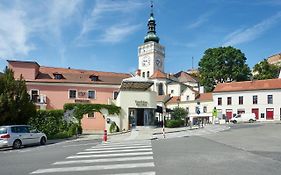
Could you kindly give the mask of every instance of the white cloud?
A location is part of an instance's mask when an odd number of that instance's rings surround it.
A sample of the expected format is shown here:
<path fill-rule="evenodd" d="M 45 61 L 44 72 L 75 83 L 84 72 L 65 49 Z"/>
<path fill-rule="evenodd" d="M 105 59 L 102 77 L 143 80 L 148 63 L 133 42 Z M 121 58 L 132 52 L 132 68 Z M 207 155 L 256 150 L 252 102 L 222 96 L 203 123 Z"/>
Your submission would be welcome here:
<path fill-rule="evenodd" d="M 95 30 L 102 32 L 101 36 L 97 37 L 96 41 L 113 43 L 122 41 L 122 36 L 126 34 L 130 34 L 137 29 L 139 25 L 133 24 L 129 24 L 129 22 L 132 16 L 132 13 L 134 13 L 143 6 L 143 3 L 132 0 L 117 1 L 103 0 L 97 0 L 95 5 L 89 15 L 85 17 L 82 23 L 82 28 L 79 36 L 75 40 L 77 45 L 82 46 L 92 44 L 94 43 L 86 36 L 90 33 Z M 118 14 L 119 18 L 128 23 L 128 24 L 120 24 L 120 20 L 111 22 L 111 23 L 107 22 L 117 18 L 116 17 Z M 122 29 L 119 27 L 123 27 L 121 26 L 128 27 Z M 111 39 L 108 37 L 112 37 Z"/>
<path fill-rule="evenodd" d="M 275 25 L 277 23 L 281 20 L 281 12 L 278 12 L 278 13 L 273 16 L 272 16 L 253 26 L 245 29 L 239 29 L 231 33 L 225 37 L 225 41 L 223 45 L 226 46 L 231 45 L 235 45 L 247 42 L 254 40 L 260 36 Z"/>
<path fill-rule="evenodd" d="M 119 42 L 124 39 L 128 38 L 128 36 L 132 34 L 134 32 L 140 28 L 140 25 L 120 24 L 122 25 L 117 24 L 112 26 L 106 30 L 99 40 L 99 41 L 109 43 L 115 43 Z"/>
<path fill-rule="evenodd" d="M 201 26 L 206 22 L 207 22 L 209 18 L 213 13 L 214 12 L 209 12 L 205 13 L 199 16 L 198 19 L 195 19 L 197 20 L 187 26 L 187 29 L 193 29 L 197 28 Z"/>
<path fill-rule="evenodd" d="M 10 58 L 15 56 L 16 55 L 27 55 L 29 51 L 33 49 L 34 48 L 32 44 L 28 41 L 29 35 L 28 28 L 24 20 L 25 16 L 25 12 L 17 10 L 7 10 L 0 6 L 0 19 L 1 23 L 0 28 L 0 58 L 6 59 L 10 59 Z"/>
<path fill-rule="evenodd" d="M 22 57 L 28 55 L 30 51 L 36 48 L 36 42 L 34 38 L 38 39 L 41 38 L 49 44 L 56 46 L 60 50 L 65 50 L 65 49 L 62 37 L 62 28 L 69 22 L 73 22 L 73 16 L 77 14 L 80 6 L 83 2 L 80 0 L 50 0 L 36 3 L 33 1 L 13 1 L 8 5 L 0 2 L 0 19 L 1 23 L 0 28 L 0 57 L 4 57 L 4 59 L 10 59 L 16 56 Z"/>

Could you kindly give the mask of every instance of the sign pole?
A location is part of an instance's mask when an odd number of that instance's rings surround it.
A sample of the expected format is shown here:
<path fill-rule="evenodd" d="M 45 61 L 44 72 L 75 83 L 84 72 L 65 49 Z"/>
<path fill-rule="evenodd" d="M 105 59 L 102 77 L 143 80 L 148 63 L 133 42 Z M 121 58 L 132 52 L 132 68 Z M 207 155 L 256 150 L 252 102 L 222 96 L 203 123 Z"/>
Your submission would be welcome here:
<path fill-rule="evenodd" d="M 163 117 L 163 126 L 162 131 L 163 129 L 162 133 L 163 131 L 163 138 L 165 138 L 165 118 L 166 112 L 165 103 L 163 106 L 163 115 L 162 113 Z"/>

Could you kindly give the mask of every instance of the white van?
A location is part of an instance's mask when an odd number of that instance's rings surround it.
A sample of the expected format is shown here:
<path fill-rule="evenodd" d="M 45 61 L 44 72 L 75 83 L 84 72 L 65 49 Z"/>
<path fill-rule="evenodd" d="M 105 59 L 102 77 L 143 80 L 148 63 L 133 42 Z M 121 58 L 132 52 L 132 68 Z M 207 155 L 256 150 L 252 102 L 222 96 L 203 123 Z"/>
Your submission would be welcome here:
<path fill-rule="evenodd" d="M 253 113 L 241 113 L 243 114 L 239 114 L 230 119 L 231 122 L 235 123 L 248 122 L 252 123 L 252 122 L 256 121 L 255 114 Z"/>

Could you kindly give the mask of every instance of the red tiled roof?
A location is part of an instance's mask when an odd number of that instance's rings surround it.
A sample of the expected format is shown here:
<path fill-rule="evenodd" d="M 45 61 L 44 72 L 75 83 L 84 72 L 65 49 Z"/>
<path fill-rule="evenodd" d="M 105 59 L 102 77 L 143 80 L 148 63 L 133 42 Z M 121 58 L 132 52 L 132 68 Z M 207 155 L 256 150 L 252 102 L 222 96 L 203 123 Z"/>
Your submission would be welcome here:
<path fill-rule="evenodd" d="M 267 59 L 270 64 L 274 64 L 278 62 L 281 62 L 281 53 L 277 54 L 271 56 Z"/>
<path fill-rule="evenodd" d="M 49 82 L 59 82 L 80 83 L 87 83 L 108 84 L 121 84 L 122 80 L 131 76 L 130 74 L 122 73 L 107 72 L 95 71 L 88 70 L 70 69 L 64 68 L 46 67 L 42 66 L 39 68 L 39 72 L 35 80 L 32 81 Z M 58 72 L 63 75 L 64 79 L 54 79 L 54 73 L 56 73 Z M 98 81 L 92 81 L 90 77 L 94 75 L 98 77 Z"/>
<path fill-rule="evenodd" d="M 160 71 L 161 70 L 158 70 L 154 72 L 154 73 L 150 78 L 150 79 L 161 78 L 166 78 L 167 77 L 165 73 Z"/>
<path fill-rule="evenodd" d="M 199 94 L 199 96 L 198 100 L 201 101 L 209 101 L 213 99 L 212 97 L 212 93 L 201 93 L 203 94 Z"/>
<path fill-rule="evenodd" d="M 168 104 L 174 104 L 180 102 L 180 96 L 174 96 L 171 98 L 170 99 L 168 102 Z"/>
<path fill-rule="evenodd" d="M 17 63 L 14 67 L 19 67 L 23 66 L 27 69 L 32 69 L 34 68 L 26 67 L 27 64 L 31 64 L 35 65 L 39 67 L 38 73 L 34 81 L 34 79 L 26 79 L 27 82 L 51 82 L 58 83 L 56 82 L 63 83 L 76 83 L 97 84 L 107 84 L 120 85 L 123 79 L 131 77 L 131 75 L 126 73 L 122 73 L 106 72 L 90 70 L 81 70 L 77 69 L 65 68 L 50 67 L 40 66 L 37 62 L 31 61 L 25 61 L 7 60 L 9 64 L 12 63 Z M 61 74 L 63 78 L 61 79 L 55 79 L 55 75 L 58 75 L 56 74 Z M 98 76 L 98 77 L 97 81 L 93 81 L 90 76 Z M 20 73 L 22 72 L 17 72 Z"/>
<path fill-rule="evenodd" d="M 197 78 L 192 77 L 191 75 L 186 72 L 182 71 L 179 72 L 173 75 L 177 78 L 178 78 L 179 81 L 184 83 L 187 82 L 194 82 L 195 83 L 199 81 L 195 79 Z"/>
<path fill-rule="evenodd" d="M 242 91 L 261 90 L 277 89 L 281 89 L 281 79 L 269 79 L 265 80 L 258 80 L 250 81 L 238 82 L 224 83 L 218 84 L 215 88 L 213 92 L 225 92 Z"/>

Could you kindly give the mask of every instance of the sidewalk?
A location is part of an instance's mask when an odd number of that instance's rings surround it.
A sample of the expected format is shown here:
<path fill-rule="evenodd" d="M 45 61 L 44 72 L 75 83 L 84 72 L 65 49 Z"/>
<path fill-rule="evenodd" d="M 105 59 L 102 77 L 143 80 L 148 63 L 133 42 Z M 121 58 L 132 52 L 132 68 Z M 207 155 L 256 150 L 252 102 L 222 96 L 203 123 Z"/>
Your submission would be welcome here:
<path fill-rule="evenodd" d="M 198 128 L 198 126 L 193 126 L 192 128 L 188 127 L 172 128 L 165 128 L 165 138 L 185 137 L 195 135 L 202 135 L 214 133 L 229 129 L 230 127 L 227 125 L 207 125 L 202 128 Z M 134 129 L 130 132 L 122 134 L 110 136 L 108 137 L 108 141 L 117 141 L 136 140 L 147 140 L 160 139 L 164 139 L 163 136 L 162 128 L 153 128 L 147 129 Z"/>

